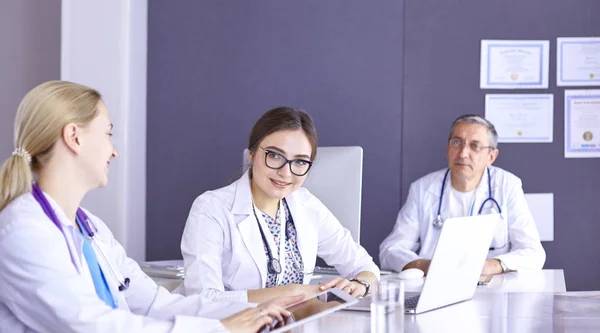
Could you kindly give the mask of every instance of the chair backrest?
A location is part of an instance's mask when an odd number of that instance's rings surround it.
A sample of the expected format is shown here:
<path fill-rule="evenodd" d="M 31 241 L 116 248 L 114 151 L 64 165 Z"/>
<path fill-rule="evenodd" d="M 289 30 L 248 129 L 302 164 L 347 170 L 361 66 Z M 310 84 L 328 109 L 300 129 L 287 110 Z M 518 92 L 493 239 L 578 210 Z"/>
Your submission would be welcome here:
<path fill-rule="evenodd" d="M 350 232 L 354 240 L 359 244 L 360 240 L 361 203 L 362 195 L 362 183 L 363 149 L 358 146 L 349 146 L 347 147 L 319 147 L 317 157 L 311 169 L 303 186 L 319 199 Z M 243 155 L 244 169 L 248 169 L 249 163 L 248 150 L 245 149 Z"/>

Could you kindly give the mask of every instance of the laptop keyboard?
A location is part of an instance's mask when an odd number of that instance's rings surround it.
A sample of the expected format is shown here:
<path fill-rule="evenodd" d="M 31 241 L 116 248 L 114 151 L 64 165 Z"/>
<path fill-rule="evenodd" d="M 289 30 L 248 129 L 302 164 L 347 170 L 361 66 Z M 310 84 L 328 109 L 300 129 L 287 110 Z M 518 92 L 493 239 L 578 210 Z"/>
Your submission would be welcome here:
<path fill-rule="evenodd" d="M 409 298 L 407 298 L 405 300 L 405 308 L 414 308 L 416 307 L 420 297 L 420 294 Z"/>
<path fill-rule="evenodd" d="M 316 266 L 314 269 L 314 273 L 319 274 L 338 275 L 340 275 L 334 267 L 330 267 Z"/>

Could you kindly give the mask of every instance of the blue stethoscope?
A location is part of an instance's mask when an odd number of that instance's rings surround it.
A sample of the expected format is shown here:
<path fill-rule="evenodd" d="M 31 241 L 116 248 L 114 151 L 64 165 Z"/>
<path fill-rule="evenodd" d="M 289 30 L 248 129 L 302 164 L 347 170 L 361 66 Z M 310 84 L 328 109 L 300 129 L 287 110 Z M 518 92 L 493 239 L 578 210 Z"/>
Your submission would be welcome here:
<path fill-rule="evenodd" d="M 66 239 L 62 226 L 52 207 L 39 187 L 37 183 L 33 184 L 32 192 L 33 196 L 40 205 L 45 213 L 58 228 Z M 107 258 L 100 244 L 96 242 L 99 250 L 104 260 L 108 265 L 111 272 L 117 282 L 119 283 L 118 290 L 123 291 L 128 289 L 130 284 L 130 278 L 123 278 L 121 274 L 115 269 Z M 76 214 L 85 232 L 91 241 L 95 240 L 94 236 L 97 229 L 85 212 L 79 207 Z M 71 253 L 71 260 L 75 265 L 75 261 Z"/>
<path fill-rule="evenodd" d="M 447 178 L 451 170 L 448 168 L 443 179 L 441 190 L 440 197 L 437 214 L 437 218 L 433 222 L 433 226 L 437 228 L 441 228 L 443 226 L 445 219 L 441 217 L 441 211 L 444 191 Z M 484 200 L 480 207 L 478 211 L 478 215 L 480 215 L 486 203 L 489 201 L 493 202 L 497 208 L 499 213 L 502 214 L 501 208 L 497 201 L 493 197 L 491 186 L 491 177 L 490 173 L 489 168 L 487 168 L 488 182 L 488 198 Z M 470 215 L 474 214 L 473 213 L 473 207 L 474 203 L 472 204 Z"/>

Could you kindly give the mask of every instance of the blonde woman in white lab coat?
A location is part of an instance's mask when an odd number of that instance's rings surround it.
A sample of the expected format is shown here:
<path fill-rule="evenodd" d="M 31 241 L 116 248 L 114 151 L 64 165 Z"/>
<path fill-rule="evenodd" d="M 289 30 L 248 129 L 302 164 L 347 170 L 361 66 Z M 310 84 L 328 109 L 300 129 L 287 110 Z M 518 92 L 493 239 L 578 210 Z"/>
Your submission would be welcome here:
<path fill-rule="evenodd" d="M 173 295 L 153 282 L 125 252 L 104 223 L 97 217 L 79 207 L 80 202 L 88 191 L 107 185 L 109 165 L 118 155 L 111 141 L 112 125 L 108 111 L 98 92 L 82 85 L 63 81 L 52 81 L 40 85 L 29 92 L 19 106 L 15 123 L 15 150 L 0 171 L 0 332 L 255 332 L 275 319 L 290 314 L 281 307 L 291 302 L 298 301 L 298 297 L 281 300 L 253 308 L 248 304 L 217 304 L 202 297 L 185 297 Z M 32 183 L 32 171 L 37 174 L 37 182 Z M 243 309 L 240 313 L 221 319 Z"/>
<path fill-rule="evenodd" d="M 186 294 L 200 294 L 217 301 L 240 301 L 261 302 L 275 297 L 300 293 L 307 295 L 333 287 L 342 289 L 355 296 L 364 296 L 379 277 L 379 269 L 365 250 L 353 240 L 350 234 L 324 205 L 306 189 L 301 187 L 317 154 L 317 138 L 313 121 L 305 112 L 287 107 L 279 107 L 265 113 L 256 123 L 250 133 L 248 148 L 251 167 L 239 180 L 223 188 L 206 192 L 198 197 L 193 204 L 184 231 L 181 246 L 186 272 L 184 284 Z M 341 275 L 318 286 L 308 285 L 315 266 L 317 255 L 336 268 Z"/>

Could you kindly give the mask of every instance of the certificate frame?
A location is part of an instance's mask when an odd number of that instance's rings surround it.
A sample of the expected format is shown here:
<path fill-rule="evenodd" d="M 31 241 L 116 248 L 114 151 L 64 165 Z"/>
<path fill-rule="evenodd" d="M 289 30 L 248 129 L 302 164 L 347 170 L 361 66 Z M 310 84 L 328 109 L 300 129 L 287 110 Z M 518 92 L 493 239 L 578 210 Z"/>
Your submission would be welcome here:
<path fill-rule="evenodd" d="M 485 117 L 494 124 L 498 133 L 498 143 L 553 143 L 554 110 L 554 94 L 485 94 Z M 503 100 L 526 101 L 535 100 L 547 102 L 549 107 L 544 115 L 547 125 L 546 131 L 547 135 L 543 136 L 529 136 L 525 135 L 521 136 L 515 135 L 507 135 L 502 133 L 503 124 L 497 121 L 495 116 L 491 112 L 491 103 L 495 100 Z"/>
<path fill-rule="evenodd" d="M 564 100 L 565 106 L 565 130 L 564 128 L 565 143 L 564 150 L 565 158 L 595 158 L 600 157 L 600 144 L 588 147 L 580 148 L 571 148 L 572 138 L 571 128 L 572 116 L 572 106 L 571 102 L 575 100 L 597 100 L 600 106 L 600 89 L 594 90 L 581 90 L 565 90 L 564 94 L 565 94 Z M 600 132 L 595 134 L 600 136 Z M 598 114 L 600 115 L 600 110 L 598 110 Z"/>
<path fill-rule="evenodd" d="M 578 37 L 558 37 L 557 42 L 557 86 L 600 86 L 600 64 L 598 64 L 598 68 L 594 72 L 574 78 L 567 78 L 566 72 L 567 70 L 576 71 L 573 67 L 582 64 L 564 60 L 566 57 L 565 55 L 567 47 L 580 46 L 580 47 L 587 46 L 597 47 L 598 51 L 595 55 L 600 62 L 600 37 L 592 37 L 588 38 Z"/>
<path fill-rule="evenodd" d="M 549 57 L 549 40 L 481 40 L 480 88 L 485 89 L 544 89 L 548 88 Z M 519 78 L 517 73 L 505 76 L 503 81 L 495 78 L 492 72 L 498 72 L 498 61 L 496 55 L 504 49 L 517 52 L 534 54 L 530 57 L 534 63 L 530 65 L 529 69 L 531 73 L 537 73 L 533 80 L 524 80 Z M 539 54 L 537 57 L 533 55 Z M 515 75 L 518 77 L 511 77 Z"/>

